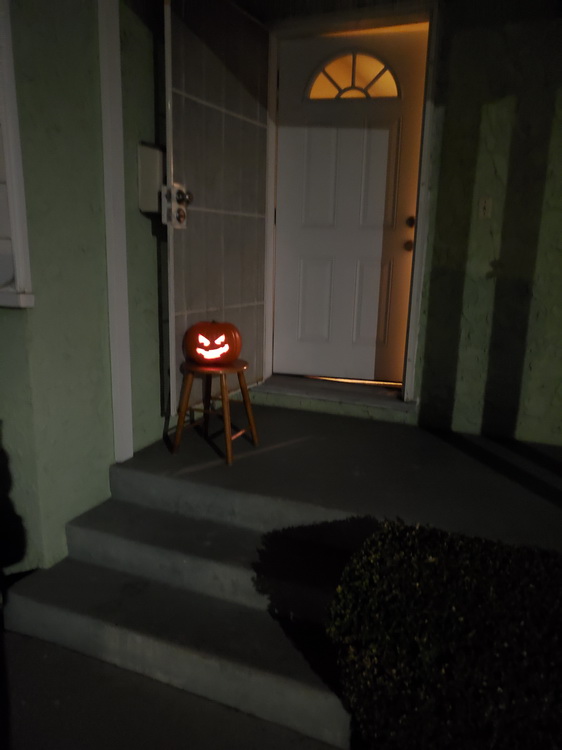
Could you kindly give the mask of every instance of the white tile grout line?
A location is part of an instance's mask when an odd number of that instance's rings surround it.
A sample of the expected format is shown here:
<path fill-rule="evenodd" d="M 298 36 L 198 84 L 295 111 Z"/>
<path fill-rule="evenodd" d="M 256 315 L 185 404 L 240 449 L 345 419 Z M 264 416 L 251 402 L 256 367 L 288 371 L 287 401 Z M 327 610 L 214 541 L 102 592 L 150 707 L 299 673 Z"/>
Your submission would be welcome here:
<path fill-rule="evenodd" d="M 267 123 L 239 114 L 220 106 L 187 93 L 177 88 L 173 88 L 172 92 L 178 95 L 207 107 L 211 108 L 222 113 L 236 118 L 264 129 L 264 131 L 267 127 Z"/>
<path fill-rule="evenodd" d="M 265 219 L 265 214 L 254 213 L 219 209 L 215 209 L 195 206 L 192 203 L 187 210 L 190 212 L 211 213 L 216 214 L 233 216 L 237 216 L 246 218 L 250 218 Z"/>
<path fill-rule="evenodd" d="M 221 307 L 212 307 L 206 308 L 188 309 L 176 312 L 176 316 L 183 315 L 208 314 L 219 313 L 223 310 L 234 310 L 256 308 L 264 305 L 263 300 L 253 302 L 225 305 Z"/>

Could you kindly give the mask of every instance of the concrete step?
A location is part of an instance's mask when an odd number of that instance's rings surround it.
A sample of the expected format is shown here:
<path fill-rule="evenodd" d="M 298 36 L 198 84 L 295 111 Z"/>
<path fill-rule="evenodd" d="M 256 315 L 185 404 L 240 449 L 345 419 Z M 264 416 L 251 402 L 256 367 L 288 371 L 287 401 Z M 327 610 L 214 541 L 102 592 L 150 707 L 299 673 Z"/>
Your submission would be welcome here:
<path fill-rule="evenodd" d="M 230 527 L 207 519 L 191 518 L 130 503 L 111 499 L 67 524 L 68 553 L 75 559 L 138 575 L 173 586 L 190 590 L 259 609 L 267 609 L 268 599 L 257 592 L 253 583 L 253 570 L 261 535 L 250 529 Z"/>
<path fill-rule="evenodd" d="M 232 526 L 201 518 L 192 518 L 131 503 L 111 499 L 67 524 L 67 536 L 69 553 L 72 558 L 140 576 L 169 585 L 185 589 L 263 610 L 268 609 L 270 598 L 256 589 L 256 572 L 259 568 L 262 534 L 252 529 Z M 275 587 L 277 604 L 282 599 L 290 610 L 284 613 L 288 616 L 298 608 L 299 617 L 316 621 L 322 617 L 333 595 L 333 589 L 316 585 L 304 586 L 294 575 L 292 580 L 277 579 L 270 585 Z"/>
<path fill-rule="evenodd" d="M 156 679 L 280 725 L 339 748 L 348 747 L 349 718 L 338 699 L 318 677 L 272 617 L 255 609 L 154 582 L 141 577 L 68 559 L 48 570 L 41 571 L 19 582 L 11 590 L 10 603 L 6 610 L 6 625 L 9 630 L 44 639 Z"/>
<path fill-rule="evenodd" d="M 130 462 L 126 464 L 113 465 L 110 469 L 110 484 L 112 498 L 191 517 L 207 519 L 264 532 L 275 529 L 348 518 L 353 512 L 333 507 L 324 507 L 320 504 L 295 501 L 282 496 L 238 490 L 229 482 L 216 484 L 194 479 L 182 473 L 168 474 L 163 471 L 156 471 L 150 467 L 144 469 Z M 234 476 L 234 471 L 241 471 L 238 465 L 232 471 L 221 462 L 218 467 Z M 341 501 L 345 505 L 345 496 Z"/>

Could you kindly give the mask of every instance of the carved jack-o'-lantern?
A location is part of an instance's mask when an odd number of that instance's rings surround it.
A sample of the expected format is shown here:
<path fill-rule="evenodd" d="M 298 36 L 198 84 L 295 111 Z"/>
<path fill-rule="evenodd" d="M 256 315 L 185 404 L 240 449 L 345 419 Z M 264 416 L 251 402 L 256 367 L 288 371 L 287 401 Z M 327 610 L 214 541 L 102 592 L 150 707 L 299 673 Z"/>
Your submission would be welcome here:
<path fill-rule="evenodd" d="M 228 364 L 239 357 L 242 345 L 240 333 L 236 326 L 228 322 L 202 321 L 193 325 L 186 331 L 183 341 L 183 348 L 185 356 L 199 364 L 214 365 Z"/>

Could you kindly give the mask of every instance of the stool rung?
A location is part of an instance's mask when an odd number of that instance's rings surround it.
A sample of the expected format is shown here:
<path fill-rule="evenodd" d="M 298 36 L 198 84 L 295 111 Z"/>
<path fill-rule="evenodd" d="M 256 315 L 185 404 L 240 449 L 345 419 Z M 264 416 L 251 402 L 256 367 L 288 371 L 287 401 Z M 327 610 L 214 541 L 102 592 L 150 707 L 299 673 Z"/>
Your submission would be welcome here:
<path fill-rule="evenodd" d="M 223 366 L 209 366 L 199 365 L 186 360 L 181 367 L 183 378 L 178 415 L 178 421 L 174 440 L 173 451 L 178 450 L 183 430 L 186 425 L 185 418 L 188 411 L 190 415 L 189 426 L 196 426 L 198 433 L 203 422 L 203 434 L 207 440 L 216 436 L 208 436 L 209 419 L 213 414 L 223 421 L 227 464 L 231 464 L 233 459 L 232 450 L 232 441 L 246 434 L 251 436 L 251 441 L 254 446 L 258 446 L 258 437 L 252 411 L 250 399 L 243 371 L 249 366 L 245 360 L 236 360 Z M 229 395 L 226 377 L 229 373 L 237 375 L 249 427 L 248 429 L 238 429 L 231 421 Z M 190 407 L 189 402 L 194 376 L 202 377 L 204 382 L 203 404 Z M 220 376 L 220 396 L 212 396 L 212 376 Z M 213 408 L 219 399 L 221 403 L 221 409 Z M 203 416 L 194 419 L 195 412 Z M 233 435 L 232 428 L 236 430 Z"/>

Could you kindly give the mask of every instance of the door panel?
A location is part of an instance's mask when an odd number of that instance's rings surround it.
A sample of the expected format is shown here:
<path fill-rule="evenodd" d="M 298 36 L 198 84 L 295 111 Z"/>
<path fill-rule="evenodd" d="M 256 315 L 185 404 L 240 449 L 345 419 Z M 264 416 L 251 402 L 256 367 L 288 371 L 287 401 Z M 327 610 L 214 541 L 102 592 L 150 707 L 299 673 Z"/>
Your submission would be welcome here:
<path fill-rule="evenodd" d="M 314 227 L 327 226 L 333 226 L 334 222 L 336 181 L 337 143 L 338 134 L 336 129 L 318 129 L 304 129 L 304 173 L 303 177 L 304 185 L 302 226 Z"/>
<path fill-rule="evenodd" d="M 385 190 L 389 132 L 381 128 L 371 128 L 367 121 L 358 128 L 299 127 L 282 129 L 280 135 L 279 190 L 284 199 L 277 207 L 276 314 L 274 368 L 277 372 L 358 378 L 373 378 L 376 324 L 378 305 L 378 270 L 380 266 L 385 210 Z"/>
<path fill-rule="evenodd" d="M 402 381 L 413 254 L 404 245 L 415 236 L 405 219 L 415 215 L 428 24 L 415 24 L 409 27 L 379 29 L 357 37 L 341 35 L 281 41 L 279 59 L 278 156 L 274 348 L 274 372 Z M 324 67 L 333 73 L 337 67 L 328 60 L 358 51 L 378 57 L 390 69 L 397 82 L 397 98 L 310 100 L 306 95 L 314 75 Z M 312 286 L 310 280 L 303 288 L 301 261 L 330 262 L 329 291 L 326 271 Z M 322 320 L 323 342 L 300 339 L 303 311 Z M 319 295 L 316 301 L 302 298 L 302 289 Z M 329 321 L 325 306 L 330 299 Z M 316 303 L 321 310 L 312 314 Z"/>
<path fill-rule="evenodd" d="M 303 343 L 326 342 L 330 340 L 330 312 L 332 304 L 331 298 L 333 265 L 330 259 L 309 258 L 300 260 L 299 269 L 298 336 L 298 341 Z"/>
<path fill-rule="evenodd" d="M 373 328 L 373 320 L 377 320 L 377 295 L 372 293 L 377 287 L 379 276 L 379 269 L 376 262 L 360 259 L 357 264 L 356 269 L 354 315 L 353 343 L 362 346 L 368 346 L 372 348 L 373 344 L 372 332 Z"/>

